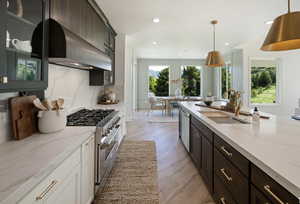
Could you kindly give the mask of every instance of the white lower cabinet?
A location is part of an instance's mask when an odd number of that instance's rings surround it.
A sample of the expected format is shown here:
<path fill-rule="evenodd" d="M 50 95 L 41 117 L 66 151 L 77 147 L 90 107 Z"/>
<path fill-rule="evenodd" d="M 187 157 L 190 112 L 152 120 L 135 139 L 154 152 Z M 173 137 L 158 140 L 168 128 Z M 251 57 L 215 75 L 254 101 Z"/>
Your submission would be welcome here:
<path fill-rule="evenodd" d="M 79 165 L 74 169 L 72 171 L 68 176 L 68 177 L 63 180 L 60 184 L 58 182 L 57 188 L 53 190 L 53 193 L 50 193 L 48 197 L 45 197 L 44 203 L 47 204 L 80 204 L 80 165 Z"/>
<path fill-rule="evenodd" d="M 84 143 L 61 164 L 45 179 L 33 189 L 33 190 L 17 203 L 20 204 L 89 204 L 93 201 L 94 195 L 94 158 L 95 140 L 94 136 L 92 136 Z"/>
<path fill-rule="evenodd" d="M 87 141 L 82 145 L 82 158 L 81 163 L 82 161 L 81 178 L 81 204 L 89 204 L 93 201 L 94 195 L 94 164 L 95 140 L 94 136 Z"/>

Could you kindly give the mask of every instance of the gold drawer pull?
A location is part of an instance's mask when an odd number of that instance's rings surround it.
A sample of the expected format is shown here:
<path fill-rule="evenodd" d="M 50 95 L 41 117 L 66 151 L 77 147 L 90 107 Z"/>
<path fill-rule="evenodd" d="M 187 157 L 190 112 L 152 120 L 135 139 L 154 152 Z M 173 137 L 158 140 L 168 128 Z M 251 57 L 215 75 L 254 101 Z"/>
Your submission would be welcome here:
<path fill-rule="evenodd" d="M 220 169 L 221 172 L 225 177 L 228 181 L 232 181 L 233 180 L 232 177 L 228 176 L 224 168 Z"/>
<path fill-rule="evenodd" d="M 221 197 L 220 200 L 221 204 L 226 204 L 226 201 L 224 197 Z"/>
<path fill-rule="evenodd" d="M 225 146 L 222 146 L 221 149 L 223 152 L 226 152 L 224 153 L 230 157 L 232 157 L 233 154 L 227 150 L 226 150 Z"/>
<path fill-rule="evenodd" d="M 265 191 L 271 195 L 279 204 L 289 204 L 284 202 L 276 195 L 276 194 L 272 192 L 271 187 L 269 185 L 265 185 L 264 187 Z"/>
<path fill-rule="evenodd" d="M 49 186 L 38 196 L 36 197 L 36 201 L 41 200 L 46 196 L 49 191 L 50 193 L 50 190 L 59 182 L 57 180 L 53 180 Z"/>

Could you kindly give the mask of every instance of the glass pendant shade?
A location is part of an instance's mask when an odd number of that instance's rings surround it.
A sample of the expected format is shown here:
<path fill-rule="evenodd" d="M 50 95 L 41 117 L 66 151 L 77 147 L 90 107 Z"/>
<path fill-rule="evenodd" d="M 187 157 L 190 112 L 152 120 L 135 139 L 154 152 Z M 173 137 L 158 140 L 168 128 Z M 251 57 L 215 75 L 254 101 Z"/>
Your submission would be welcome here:
<path fill-rule="evenodd" d="M 266 51 L 283 51 L 288 50 L 299 49 L 300 47 L 300 12 L 290 12 L 290 0 L 289 3 L 289 9 L 288 13 L 285 14 L 280 16 L 275 19 L 269 32 L 261 48 L 261 50 Z"/>

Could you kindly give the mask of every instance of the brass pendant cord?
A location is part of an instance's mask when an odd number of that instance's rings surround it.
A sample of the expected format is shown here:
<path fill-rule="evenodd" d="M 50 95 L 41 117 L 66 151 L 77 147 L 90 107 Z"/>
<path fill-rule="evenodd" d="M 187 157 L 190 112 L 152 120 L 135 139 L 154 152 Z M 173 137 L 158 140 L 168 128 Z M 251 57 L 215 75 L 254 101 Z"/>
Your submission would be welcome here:
<path fill-rule="evenodd" d="M 213 24 L 213 49 L 215 52 L 215 45 L 216 37 L 215 28 L 215 24 Z"/>
<path fill-rule="evenodd" d="M 288 0 L 288 13 L 292 12 L 291 11 L 291 2 L 292 1 Z"/>

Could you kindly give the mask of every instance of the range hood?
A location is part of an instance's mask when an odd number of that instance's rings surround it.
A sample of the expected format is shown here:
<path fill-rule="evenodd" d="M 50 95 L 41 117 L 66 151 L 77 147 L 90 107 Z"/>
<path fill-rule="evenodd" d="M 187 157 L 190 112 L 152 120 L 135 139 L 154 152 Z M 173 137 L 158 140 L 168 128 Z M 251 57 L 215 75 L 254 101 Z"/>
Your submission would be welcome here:
<path fill-rule="evenodd" d="M 64 27 L 53 19 L 49 19 L 49 52 L 48 54 L 50 63 L 81 69 L 100 69 L 104 70 L 111 71 L 112 67 L 112 61 L 106 54 L 84 40 Z"/>

